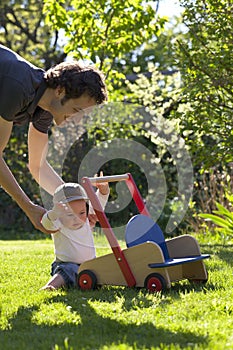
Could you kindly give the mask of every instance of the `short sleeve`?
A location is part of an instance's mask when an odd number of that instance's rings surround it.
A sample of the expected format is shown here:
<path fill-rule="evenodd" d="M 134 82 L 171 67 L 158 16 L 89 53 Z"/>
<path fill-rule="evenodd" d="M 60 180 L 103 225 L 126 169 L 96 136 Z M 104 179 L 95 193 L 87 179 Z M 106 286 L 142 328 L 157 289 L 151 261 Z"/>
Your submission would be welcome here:
<path fill-rule="evenodd" d="M 53 118 L 53 116 L 48 112 L 44 110 L 39 107 L 37 107 L 33 115 L 32 122 L 33 126 L 39 131 L 43 133 L 47 133 L 52 124 Z"/>
<path fill-rule="evenodd" d="M 42 216 L 41 223 L 45 229 L 49 231 L 54 232 L 58 231 L 60 229 L 61 225 L 59 220 L 51 221 L 48 217 L 48 212 L 47 212 Z"/>

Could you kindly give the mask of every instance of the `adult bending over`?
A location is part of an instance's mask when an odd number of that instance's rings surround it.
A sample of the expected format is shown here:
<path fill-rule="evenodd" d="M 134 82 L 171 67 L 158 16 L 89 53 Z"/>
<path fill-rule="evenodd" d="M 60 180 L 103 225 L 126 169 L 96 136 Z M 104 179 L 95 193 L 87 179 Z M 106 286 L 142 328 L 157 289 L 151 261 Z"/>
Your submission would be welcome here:
<path fill-rule="evenodd" d="M 64 125 L 68 119 L 74 117 L 80 120 L 84 114 L 86 109 L 101 103 L 107 100 L 107 93 L 103 75 L 93 66 L 83 66 L 76 62 L 63 62 L 53 67 L 46 71 L 33 65 L 14 52 L 4 46 L 0 45 L 0 185 L 17 203 L 31 221 L 36 229 L 46 232 L 40 221 L 46 209 L 33 203 L 19 185 L 4 159 L 3 154 L 10 137 L 13 124 L 21 125 L 29 122 L 28 135 L 28 167 L 32 175 L 39 185 L 52 196 L 56 188 L 64 182 L 46 160 L 48 141 L 48 131 L 53 121 L 57 125 Z"/>

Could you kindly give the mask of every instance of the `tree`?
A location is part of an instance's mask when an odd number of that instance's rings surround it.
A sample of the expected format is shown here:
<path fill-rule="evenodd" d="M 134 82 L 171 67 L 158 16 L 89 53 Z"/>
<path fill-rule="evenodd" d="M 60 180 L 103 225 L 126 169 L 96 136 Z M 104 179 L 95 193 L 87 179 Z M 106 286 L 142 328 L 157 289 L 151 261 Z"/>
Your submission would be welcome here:
<path fill-rule="evenodd" d="M 64 48 L 66 53 L 72 53 L 75 58 L 90 61 L 98 65 L 101 70 L 103 70 L 108 79 L 108 86 L 112 93 L 111 87 L 121 87 L 121 79 L 124 79 L 124 74 L 112 68 L 119 62 L 129 53 L 140 47 L 144 42 L 149 40 L 158 34 L 163 25 L 165 20 L 161 19 L 156 16 L 156 10 L 152 5 L 151 1 L 133 0 L 128 0 L 123 2 L 120 0 L 111 0 L 107 1 L 99 0 L 92 0 L 88 1 L 82 0 L 73 0 L 67 1 L 63 0 L 59 2 L 55 0 L 45 0 L 44 7 L 44 12 L 46 15 L 46 22 L 51 26 L 57 30 L 63 30 L 68 41 Z M 111 96 L 113 99 L 113 92 Z"/>
<path fill-rule="evenodd" d="M 177 51 L 179 59 L 179 66 L 182 74 L 183 86 L 183 99 L 190 103 L 190 109 L 184 113 L 180 113 L 180 117 L 183 121 L 183 128 L 190 131 L 189 136 L 189 143 L 193 150 L 197 163 L 202 163 L 205 168 L 217 163 L 232 162 L 233 158 L 232 153 L 233 131 L 232 132 L 233 121 L 232 117 L 233 107 L 233 95 L 232 62 L 233 40 L 232 28 L 233 20 L 233 5 L 231 0 L 198 0 L 194 1 L 188 0 L 182 0 L 181 4 L 185 9 L 183 16 L 183 22 L 186 26 L 188 31 L 185 37 L 181 40 L 177 40 Z"/>
<path fill-rule="evenodd" d="M 63 51 L 63 49 L 59 43 L 59 35 L 58 31 L 51 29 L 44 21 L 44 15 L 42 11 L 43 7 L 43 2 L 32 0 L 16 0 L 13 4 L 6 0 L 2 0 L 0 6 L 0 43 L 12 49 L 34 64 L 46 69 L 50 68 L 53 65 L 61 62 L 65 59 L 66 55 Z"/>
<path fill-rule="evenodd" d="M 180 18 L 175 18 L 175 21 L 169 27 L 165 27 L 156 35 L 150 39 L 145 41 L 140 47 L 130 52 L 125 54 L 123 58 L 115 63 L 114 68 L 119 71 L 123 71 L 126 75 L 129 80 L 135 80 L 135 77 L 131 75 L 135 67 L 139 68 L 141 73 L 143 72 L 148 75 L 148 64 L 152 64 L 160 70 L 164 75 L 169 74 L 177 70 L 177 61 L 175 55 L 174 42 L 178 37 L 184 35 L 179 28 L 180 22 Z"/>

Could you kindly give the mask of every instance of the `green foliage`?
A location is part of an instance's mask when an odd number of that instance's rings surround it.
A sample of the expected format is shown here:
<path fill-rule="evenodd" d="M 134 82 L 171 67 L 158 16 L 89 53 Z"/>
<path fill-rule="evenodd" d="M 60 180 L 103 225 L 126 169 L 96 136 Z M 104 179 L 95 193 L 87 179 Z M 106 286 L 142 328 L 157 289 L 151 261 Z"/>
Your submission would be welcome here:
<path fill-rule="evenodd" d="M 145 111 L 149 111 L 147 118 L 144 116 L 143 130 L 145 135 L 149 141 L 147 145 L 151 142 L 157 165 L 161 166 L 166 177 L 167 188 L 166 197 L 166 204 L 160 218 L 160 224 L 164 230 L 172 212 L 174 216 L 181 212 L 190 199 L 190 187 L 187 183 L 192 180 L 192 165 L 189 159 L 189 155 L 184 140 L 181 136 L 180 131 L 179 119 L 176 116 L 176 112 L 180 107 L 184 111 L 190 108 L 188 103 L 186 104 L 180 99 L 181 87 L 181 78 L 179 73 L 167 75 L 164 75 L 150 63 L 147 67 L 151 77 L 146 77 L 136 66 L 135 70 L 139 76 L 134 83 L 127 82 L 128 89 L 131 91 L 131 100 L 145 107 Z M 154 196 L 158 196 L 158 191 L 155 191 Z M 181 185 L 179 188 L 179 181 Z"/>
<path fill-rule="evenodd" d="M 169 123 L 169 125 L 173 124 L 173 126 L 178 125 L 178 121 L 174 117 L 174 113 L 178 107 L 182 102 L 180 99 L 181 89 L 181 78 L 179 73 L 173 73 L 165 75 L 157 68 L 153 64 L 149 63 L 147 67 L 148 72 L 151 75 L 148 77 L 142 72 L 140 71 L 140 67 L 134 67 L 134 72 L 137 73 L 137 78 L 135 82 L 127 82 L 127 85 L 132 94 L 131 101 L 142 105 L 148 109 L 152 115 L 152 119 L 151 124 L 156 125 L 156 122 L 158 122 L 158 118 L 175 119 Z M 188 104 L 182 108 L 189 108 Z M 158 141 L 162 147 L 163 143 Z M 148 126 L 148 132 L 151 128 Z M 156 135 L 154 139 L 157 139 Z"/>
<path fill-rule="evenodd" d="M 205 231 L 209 229 L 212 230 L 213 228 L 213 223 L 210 221 L 204 221 L 199 215 L 199 213 L 212 213 L 216 208 L 216 202 L 219 203 L 227 209 L 229 210 L 233 209 L 229 195 L 233 190 L 233 184 L 231 180 L 231 167 L 227 166 L 228 165 L 220 166 L 217 165 L 205 171 L 199 171 L 199 168 L 194 168 L 194 186 L 192 199 L 190 203 L 190 207 L 188 212 L 186 216 L 186 221 L 188 224 L 196 233 L 200 230 L 201 232 Z"/>
<path fill-rule="evenodd" d="M 164 19 L 156 18 L 156 12 L 150 1 L 130 0 L 123 2 L 119 0 L 111 0 L 107 1 L 99 0 L 94 1 L 74 0 L 66 1 L 44 0 L 44 12 L 46 15 L 46 23 L 58 30 L 62 29 L 67 39 L 67 43 L 64 48 L 66 53 L 72 53 L 75 58 L 91 61 L 98 65 L 104 72 L 108 78 L 110 92 L 113 84 L 114 87 L 117 81 L 118 88 L 122 85 L 120 80 L 125 77 L 121 72 L 113 69 L 114 64 L 124 58 L 125 55 L 141 46 L 144 42 L 149 40 L 159 32 L 164 23 Z"/>
<path fill-rule="evenodd" d="M 204 220 L 209 220 L 213 222 L 214 224 L 218 226 L 217 231 L 221 232 L 224 235 L 229 236 L 229 233 L 232 237 L 233 233 L 233 213 L 229 210 L 219 203 L 215 203 L 218 210 L 213 210 L 213 214 L 207 213 L 203 213 L 199 214 L 200 217 L 206 219 Z M 231 204 L 233 204 L 233 196 L 230 196 L 231 200 Z"/>
<path fill-rule="evenodd" d="M 136 74 L 135 67 L 139 68 L 141 72 L 148 76 L 149 75 L 148 68 L 148 64 L 153 65 L 158 68 L 159 71 L 166 75 L 173 71 L 177 71 L 177 60 L 175 55 L 174 42 L 177 38 L 184 36 L 180 28 L 179 30 L 180 19 L 176 18 L 173 24 L 169 23 L 169 28 L 166 26 L 161 29 L 158 33 L 149 40 L 145 40 L 141 46 L 135 50 L 125 54 L 123 58 L 115 63 L 114 68 L 118 70 L 127 74 L 127 78 L 131 81 L 136 79 L 137 75 Z"/>
<path fill-rule="evenodd" d="M 232 120 L 233 98 L 232 61 L 233 39 L 232 41 L 233 7 L 232 1 L 228 0 L 208 0 L 204 2 L 201 0 L 194 1 L 188 0 L 183 0 L 179 3 L 185 8 L 183 15 L 183 22 L 186 26 L 187 32 L 183 38 L 179 38 L 176 43 L 180 70 L 182 74 L 183 86 L 183 98 L 190 103 L 191 107 L 190 111 L 180 116 L 183 121 L 184 130 L 191 130 L 191 138 L 189 144 L 195 154 L 197 161 L 207 168 L 217 162 L 228 162 L 232 161 Z"/>
<path fill-rule="evenodd" d="M 114 138 L 134 139 L 144 145 L 155 154 L 156 160 L 162 163 L 168 185 L 169 198 L 162 221 L 166 221 L 173 207 L 178 211 L 181 203 L 177 197 L 177 182 L 175 165 L 164 141 L 164 135 L 166 140 L 172 135 L 171 130 L 176 130 L 183 138 L 192 158 L 195 169 L 196 180 L 202 182 L 199 177 L 200 166 L 206 168 L 221 162 L 228 162 L 232 160 L 232 87 L 232 5 L 230 1 L 224 0 L 219 1 L 213 0 L 201 1 L 182 0 L 181 4 L 185 9 L 183 21 L 187 29 L 186 33 L 179 33 L 173 28 L 163 32 L 165 20 L 157 17 L 155 7 L 148 1 L 101 1 L 65 0 L 59 1 L 49 0 L 42 2 L 16 0 L 10 4 L 5 0 L 0 3 L 0 39 L 2 43 L 14 49 L 35 64 L 48 68 L 51 64 L 59 62 L 69 54 L 77 58 L 94 62 L 105 72 L 110 93 L 110 100 L 122 99 L 141 104 L 152 111 L 153 116 L 146 126 L 134 121 L 130 126 L 116 116 L 104 115 L 106 122 L 98 120 L 96 125 L 88 126 L 88 133 L 70 151 L 64 167 L 64 179 L 76 178 L 80 162 L 89 150 L 107 140 L 110 144 Z M 6 152 L 7 161 L 20 183 L 35 202 L 40 202 L 39 188 L 32 180 L 25 165 L 27 161 L 25 132 L 23 128 L 15 132 Z M 125 168 L 132 172 L 142 193 L 146 193 L 145 180 L 139 169 L 129 162 L 122 159 L 104 165 L 107 173 L 125 172 Z M 21 211 L 4 192 L 1 196 L 0 209 L 7 222 L 1 218 L 0 225 L 14 224 L 14 216 L 22 226 L 27 218 L 21 219 Z M 163 75 L 149 65 L 149 79 L 140 73 L 146 71 L 148 62 L 163 70 L 180 68 L 181 75 Z M 139 78 L 135 84 L 125 86 L 125 74 L 131 74 Z M 206 184 L 208 194 L 205 203 L 210 204 L 211 188 Z M 163 118 L 172 120 L 164 129 Z M 176 37 L 177 51 L 172 46 Z M 196 212 L 200 209 L 195 197 Z M 62 46 L 66 41 L 65 54 Z M 59 38 L 66 36 L 62 43 Z M 160 131 L 164 134 L 158 134 L 158 125 Z M 57 159 L 52 161 L 56 165 Z"/>
<path fill-rule="evenodd" d="M 34 0 L 24 0 L 10 1 L 3 0 L 0 5 L 0 42 L 20 54 L 26 59 L 34 64 L 46 69 L 59 62 L 63 61 L 66 56 L 63 51 L 63 49 L 59 44 L 59 34 L 49 26 L 45 24 L 43 12 L 42 13 L 43 6 L 43 2 Z"/>

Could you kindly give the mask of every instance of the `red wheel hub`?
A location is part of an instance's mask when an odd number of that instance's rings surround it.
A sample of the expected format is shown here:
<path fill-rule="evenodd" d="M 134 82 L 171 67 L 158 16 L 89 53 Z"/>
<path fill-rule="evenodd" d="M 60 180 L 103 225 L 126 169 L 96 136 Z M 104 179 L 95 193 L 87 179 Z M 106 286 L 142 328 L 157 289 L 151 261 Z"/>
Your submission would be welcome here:
<path fill-rule="evenodd" d="M 87 274 L 83 274 L 80 278 L 79 280 L 79 284 L 81 289 L 86 290 L 92 289 L 93 282 L 91 276 Z"/>
<path fill-rule="evenodd" d="M 163 287 L 161 281 L 156 277 L 152 277 L 148 280 L 147 285 L 147 289 L 152 292 L 158 292 L 162 291 Z"/>

